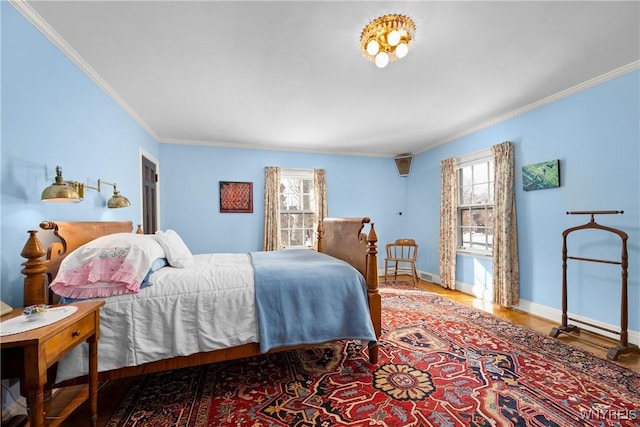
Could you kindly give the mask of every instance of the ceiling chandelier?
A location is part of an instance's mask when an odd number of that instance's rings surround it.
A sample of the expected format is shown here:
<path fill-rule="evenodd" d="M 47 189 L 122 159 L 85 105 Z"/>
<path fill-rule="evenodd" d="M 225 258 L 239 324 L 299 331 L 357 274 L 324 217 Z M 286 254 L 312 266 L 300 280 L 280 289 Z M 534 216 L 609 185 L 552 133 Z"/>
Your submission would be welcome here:
<path fill-rule="evenodd" d="M 360 44 L 361 49 L 365 57 L 376 64 L 379 68 L 383 68 L 387 66 L 389 62 L 402 58 L 407 55 L 415 30 L 415 25 L 411 19 L 405 16 L 397 14 L 388 14 L 373 20 L 364 28 L 361 35 Z"/>

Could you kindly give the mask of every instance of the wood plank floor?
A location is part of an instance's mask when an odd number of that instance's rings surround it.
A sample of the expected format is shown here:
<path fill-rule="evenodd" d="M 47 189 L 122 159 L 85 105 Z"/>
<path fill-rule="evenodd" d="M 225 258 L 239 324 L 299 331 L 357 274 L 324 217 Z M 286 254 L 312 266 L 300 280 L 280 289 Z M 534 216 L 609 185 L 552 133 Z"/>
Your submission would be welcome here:
<path fill-rule="evenodd" d="M 436 293 L 466 305 L 487 311 L 497 316 L 545 334 L 549 333 L 552 327 L 558 324 L 519 311 L 502 308 L 496 305 L 484 303 L 473 296 L 452 290 L 444 289 L 439 286 L 427 282 L 421 281 L 418 288 L 431 292 Z M 113 412 L 117 407 L 121 399 L 128 389 L 133 379 L 124 379 L 110 382 L 101 386 L 99 394 L 99 408 L 98 427 L 105 426 Z M 580 340 L 563 334 L 559 339 L 590 352 L 602 358 L 606 357 L 606 348 L 614 346 L 616 342 L 583 332 Z M 83 425 L 87 425 L 87 421 L 89 412 L 86 404 L 83 404 L 68 418 L 59 425 L 69 427 Z M 617 362 L 640 373 L 640 355 L 622 355 Z M 55 400 L 68 400 L 72 398 L 72 390 L 59 392 Z M 60 393 L 69 393 L 68 398 Z M 54 407 L 51 412 L 56 412 Z"/>

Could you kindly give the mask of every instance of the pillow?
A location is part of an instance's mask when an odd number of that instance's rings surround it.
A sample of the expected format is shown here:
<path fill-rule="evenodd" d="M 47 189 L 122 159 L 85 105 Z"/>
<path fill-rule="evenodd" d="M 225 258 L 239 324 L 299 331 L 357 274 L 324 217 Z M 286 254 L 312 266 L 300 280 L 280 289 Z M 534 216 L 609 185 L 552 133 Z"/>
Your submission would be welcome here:
<path fill-rule="evenodd" d="M 169 229 L 165 231 L 156 231 L 155 235 L 158 242 L 163 249 L 170 266 L 178 268 L 187 268 L 193 265 L 194 261 L 193 256 L 191 252 L 177 232 Z"/>
<path fill-rule="evenodd" d="M 105 297 L 122 294 L 139 292 L 141 284 L 154 262 L 159 258 L 165 258 L 164 251 L 153 235 L 148 235 L 125 233 L 116 233 L 95 239 L 78 248 L 63 259 L 56 277 L 49 286 L 55 293 L 63 297 L 72 298 L 88 298 Z"/>

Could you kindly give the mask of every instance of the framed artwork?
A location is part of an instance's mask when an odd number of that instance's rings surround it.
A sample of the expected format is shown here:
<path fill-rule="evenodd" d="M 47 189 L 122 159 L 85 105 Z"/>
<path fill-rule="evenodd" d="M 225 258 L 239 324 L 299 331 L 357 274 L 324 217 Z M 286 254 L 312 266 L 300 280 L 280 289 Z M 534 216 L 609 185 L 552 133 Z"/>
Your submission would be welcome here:
<path fill-rule="evenodd" d="M 551 188 L 558 187 L 560 186 L 560 179 L 559 160 L 552 160 L 522 167 L 523 187 L 523 191 L 528 191 Z"/>
<path fill-rule="evenodd" d="M 219 183 L 220 191 L 220 213 L 253 213 L 253 197 L 252 182 L 242 182 L 220 181 Z"/>

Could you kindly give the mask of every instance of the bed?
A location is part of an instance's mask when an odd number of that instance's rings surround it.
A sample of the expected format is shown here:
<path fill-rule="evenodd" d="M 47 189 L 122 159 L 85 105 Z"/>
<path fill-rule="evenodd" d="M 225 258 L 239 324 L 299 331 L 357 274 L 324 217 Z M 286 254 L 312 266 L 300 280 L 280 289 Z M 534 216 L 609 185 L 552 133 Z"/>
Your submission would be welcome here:
<path fill-rule="evenodd" d="M 369 218 L 327 218 L 318 227 L 318 253 L 307 249 L 243 254 L 196 254 L 192 265 L 180 272 L 171 267 L 163 268 L 150 275 L 152 284 L 135 293 L 104 298 L 106 303 L 101 312 L 101 337 L 99 345 L 99 376 L 99 380 L 115 379 L 259 355 L 268 352 L 281 351 L 336 339 L 362 339 L 368 341 L 369 362 L 376 363 L 378 354 L 377 340 L 381 333 L 381 300 L 378 292 L 377 237 Z M 172 327 L 173 322 L 197 323 L 201 320 L 175 320 L 190 314 L 185 309 L 194 299 L 183 294 L 179 284 L 175 286 L 180 297 L 185 300 L 167 310 L 165 300 L 155 304 L 155 312 L 166 311 L 172 314 L 168 319 L 155 320 L 156 328 L 135 326 L 149 336 L 149 341 L 140 344 L 147 350 L 142 357 L 137 352 L 134 357 L 124 356 L 114 362 L 110 360 L 111 349 L 118 349 L 120 336 L 131 334 L 131 324 L 139 325 L 140 319 L 145 317 L 141 300 L 144 295 L 153 295 L 156 299 L 166 280 L 173 281 L 177 273 L 195 278 L 208 275 L 211 262 L 219 266 L 231 264 L 226 274 L 241 274 L 248 282 L 254 267 L 256 281 L 269 283 L 268 287 L 256 282 L 254 291 L 244 289 L 236 305 L 246 307 L 257 294 L 264 295 L 258 301 L 255 311 L 261 320 L 252 324 L 246 318 L 231 322 L 239 325 L 246 321 L 248 328 L 238 333 L 240 337 L 213 343 L 209 334 L 199 331 L 208 327 L 198 326 L 188 335 L 197 339 L 183 340 L 167 355 L 162 351 L 173 338 L 157 333 L 157 342 L 153 341 L 154 330 Z M 295 262 L 306 257 L 321 257 L 327 273 L 337 262 L 354 271 L 361 288 L 370 332 L 363 332 L 367 327 L 364 320 L 338 319 L 344 323 L 357 323 L 343 336 L 327 334 L 295 341 L 279 340 L 280 332 L 296 322 L 295 317 L 287 319 L 286 314 L 274 320 L 259 316 L 261 311 L 269 311 L 269 306 L 263 301 L 270 301 L 267 289 L 273 286 L 281 286 L 274 279 L 283 268 L 282 264 L 274 266 L 270 254 L 292 256 Z M 49 230 L 55 237 L 45 250 L 36 232 L 32 230 L 21 254 L 28 261 L 24 262 L 24 305 L 56 302 L 47 284 L 54 282 L 64 259 L 70 255 L 75 256 L 75 250 L 103 238 L 126 234 L 132 235 L 133 225 L 131 221 L 103 222 L 63 222 L 45 221 L 40 224 L 41 230 Z M 304 299 L 312 301 L 311 312 L 333 312 L 342 305 L 349 311 L 360 297 L 357 292 L 346 293 L 315 285 L 310 287 L 315 294 Z M 80 371 L 65 372 L 64 360 L 59 367 L 56 387 L 87 382 L 87 376 Z M 81 365 L 86 359 L 82 353 L 71 353 L 62 359 L 68 359 L 67 366 Z M 307 284 L 309 277 L 289 278 L 294 290 L 296 281 Z M 205 298 L 205 310 L 197 311 L 209 313 L 218 311 L 208 309 L 210 302 Z M 227 288 L 224 277 L 217 279 L 218 287 Z M 318 319 L 317 324 L 331 323 L 324 319 Z M 125 317 L 132 312 L 137 321 Z M 306 315 L 306 308 L 295 316 Z M 262 330 L 270 324 L 271 332 Z M 368 232 L 363 234 L 363 228 L 368 225 Z M 217 319 L 213 327 L 220 323 Z"/>

